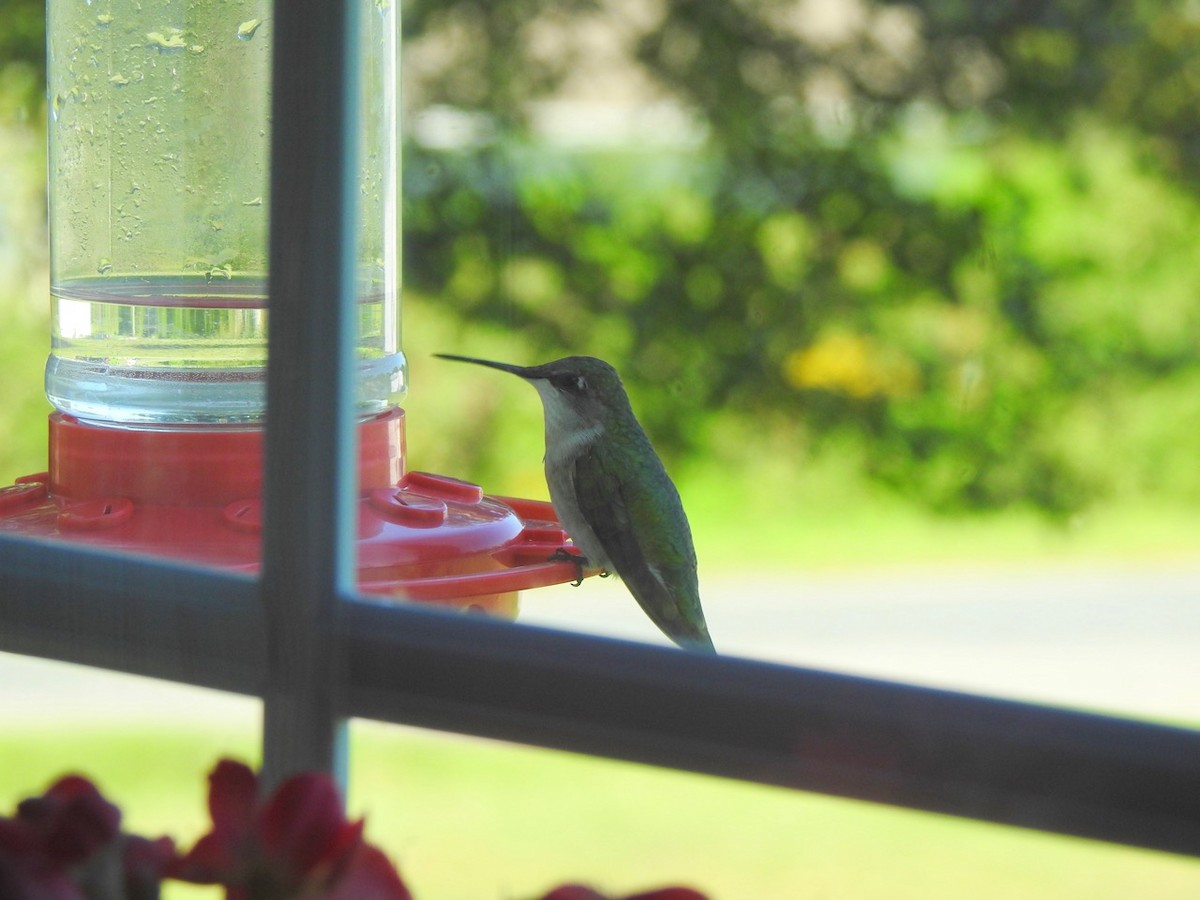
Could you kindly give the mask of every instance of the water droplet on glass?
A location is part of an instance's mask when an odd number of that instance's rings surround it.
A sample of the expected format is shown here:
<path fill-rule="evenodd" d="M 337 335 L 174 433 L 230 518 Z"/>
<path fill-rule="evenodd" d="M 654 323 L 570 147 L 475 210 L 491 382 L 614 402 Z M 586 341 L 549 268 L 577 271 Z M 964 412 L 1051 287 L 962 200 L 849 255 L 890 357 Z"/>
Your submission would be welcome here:
<path fill-rule="evenodd" d="M 183 49 L 187 46 L 182 29 L 172 28 L 167 29 L 167 34 L 158 31 L 146 33 L 147 46 L 164 51 L 173 51 Z"/>
<path fill-rule="evenodd" d="M 238 39 L 243 41 L 250 40 L 262 23 L 262 19 L 254 18 L 241 23 L 238 27 L 237 32 Z"/>
<path fill-rule="evenodd" d="M 111 260 L 107 258 L 101 258 L 97 264 L 97 272 L 101 275 L 106 275 L 110 273 L 113 267 Z"/>

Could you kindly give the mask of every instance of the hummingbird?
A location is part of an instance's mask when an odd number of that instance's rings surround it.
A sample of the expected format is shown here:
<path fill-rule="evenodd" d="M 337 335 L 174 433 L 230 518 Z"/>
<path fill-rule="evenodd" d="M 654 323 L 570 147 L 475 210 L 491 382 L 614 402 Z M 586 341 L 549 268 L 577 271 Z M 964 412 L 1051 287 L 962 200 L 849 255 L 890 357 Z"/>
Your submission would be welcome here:
<path fill-rule="evenodd" d="M 530 383 L 542 398 L 545 423 L 545 471 L 552 504 L 562 525 L 589 564 L 620 577 L 647 616 L 673 642 L 688 649 L 715 652 L 702 611 L 697 578 L 697 561 L 689 524 L 677 490 L 634 413 L 617 371 L 597 357 L 575 356 L 527 367 L 456 355 L 436 354 L 439 358 L 476 364 L 515 374 Z"/>

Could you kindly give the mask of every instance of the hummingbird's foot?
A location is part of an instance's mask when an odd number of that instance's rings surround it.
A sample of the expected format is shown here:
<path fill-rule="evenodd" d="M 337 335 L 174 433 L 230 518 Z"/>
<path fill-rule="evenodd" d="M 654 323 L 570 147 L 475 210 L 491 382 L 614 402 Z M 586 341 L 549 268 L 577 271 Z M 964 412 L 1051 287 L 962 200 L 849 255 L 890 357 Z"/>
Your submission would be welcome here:
<path fill-rule="evenodd" d="M 576 566 L 577 579 L 570 584 L 578 588 L 582 583 L 584 570 L 589 562 L 587 558 L 581 555 L 571 553 L 563 547 L 559 547 L 548 559 L 548 561 L 555 562 L 570 562 Z"/>

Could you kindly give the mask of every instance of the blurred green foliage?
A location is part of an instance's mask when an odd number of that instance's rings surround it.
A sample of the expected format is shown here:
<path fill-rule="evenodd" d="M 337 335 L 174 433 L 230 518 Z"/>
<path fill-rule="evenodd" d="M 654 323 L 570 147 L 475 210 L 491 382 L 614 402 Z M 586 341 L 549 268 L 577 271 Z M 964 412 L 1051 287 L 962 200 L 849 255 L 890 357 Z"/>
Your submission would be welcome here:
<path fill-rule="evenodd" d="M 766 456 L 796 468 L 847 459 L 864 477 L 936 510 L 1023 508 L 1067 516 L 1101 500 L 1200 500 L 1200 252 L 1200 5 L 1192 0 L 1131 4 L 1105 0 L 886 3 L 705 0 L 409 0 L 404 7 L 407 133 L 404 167 L 406 316 L 425 303 L 455 318 L 463 346 L 428 346 L 428 351 L 486 347 L 500 332 L 521 337 L 492 354 L 530 363 L 570 352 L 604 356 L 620 367 L 655 443 L 679 465 L 700 459 L 749 472 Z M 43 62 L 40 1 L 6 0 L 0 11 L 0 106 L 35 109 Z M 563 97 L 634 106 L 652 110 L 638 128 L 609 140 L 570 140 L 574 119 L 549 102 Z M 468 476 L 494 470 L 510 443 L 463 441 Z M 504 429 L 505 405 L 477 403 L 472 427 Z M 422 129 L 435 113 L 451 123 L 451 140 Z"/>
<path fill-rule="evenodd" d="M 869 476 L 940 510 L 1026 506 L 1068 515 L 1105 496 L 1200 498 L 1197 340 L 1200 335 L 1200 257 L 1194 247 L 1200 216 L 1200 8 L 1194 3 L 1130 4 L 1100 1 L 889 4 L 666 0 L 619 29 L 651 89 L 686 111 L 697 139 L 587 151 L 537 140 L 532 101 L 578 79 L 566 33 L 554 54 L 530 34 L 563 14 L 552 2 L 416 1 L 405 21 L 417 48 L 437 29 L 464 35 L 416 85 L 421 101 L 489 114 L 496 130 L 453 149 L 415 144 L 406 155 L 406 280 L 471 320 L 520 330 L 541 356 L 583 351 L 615 359 L 637 395 L 650 432 L 669 453 L 687 457 L 720 449 L 744 466 L 781 445 L 764 433 L 788 433 L 797 466 L 823 453 L 851 454 Z M 578 3 L 573 13 L 584 20 L 614 6 Z"/>
<path fill-rule="evenodd" d="M 0 122 L 12 116 L 28 122 L 41 107 L 41 100 L 45 92 L 45 0 L 4 0 L 0 5 Z"/>
<path fill-rule="evenodd" d="M 37 0 L 0 0 L 0 358 L 3 362 L 0 396 L 0 485 L 7 484 L 14 477 L 47 469 L 46 415 L 50 408 L 41 390 L 42 373 L 49 344 L 46 293 L 46 260 L 44 104 L 45 86 L 44 3 Z"/>

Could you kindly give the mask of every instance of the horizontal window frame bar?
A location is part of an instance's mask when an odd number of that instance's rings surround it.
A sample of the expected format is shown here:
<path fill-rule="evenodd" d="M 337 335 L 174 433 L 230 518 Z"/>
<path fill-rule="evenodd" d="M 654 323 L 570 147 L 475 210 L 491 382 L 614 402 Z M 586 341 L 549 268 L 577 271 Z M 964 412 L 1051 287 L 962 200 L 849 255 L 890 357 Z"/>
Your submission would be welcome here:
<path fill-rule="evenodd" d="M 249 575 L 198 567 L 152 557 L 118 553 L 57 541 L 0 533 L 0 650 L 237 693 L 261 695 L 264 685 L 264 651 L 267 631 L 258 578 Z"/>
<path fill-rule="evenodd" d="M 1200 783 L 1200 732 L 1158 724 L 735 658 L 718 657 L 449 613 L 346 595 L 337 602 L 343 684 L 339 714 L 585 753 L 1200 857 L 1200 798 L 1188 787 Z M 258 582 L 242 576 L 16 538 L 0 537 L 0 571 L 6 572 L 0 648 L 253 695 L 260 694 L 267 668 Z"/>

